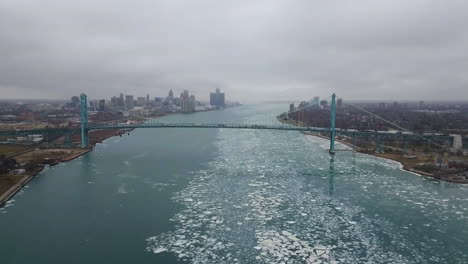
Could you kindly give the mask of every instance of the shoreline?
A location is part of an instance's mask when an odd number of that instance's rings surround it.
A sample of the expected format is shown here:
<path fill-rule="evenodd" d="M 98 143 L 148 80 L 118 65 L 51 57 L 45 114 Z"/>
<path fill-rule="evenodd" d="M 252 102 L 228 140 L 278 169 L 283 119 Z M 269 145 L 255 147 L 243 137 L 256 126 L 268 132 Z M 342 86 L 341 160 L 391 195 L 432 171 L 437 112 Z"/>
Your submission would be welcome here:
<path fill-rule="evenodd" d="M 406 172 L 407 172 L 418 175 L 418 176 L 429 177 L 432 179 L 447 182 L 461 184 L 468 184 L 468 181 L 459 181 L 448 178 L 441 178 L 443 177 L 438 178 L 436 175 L 429 173 L 410 168 L 400 160 L 389 157 L 379 155 L 378 153 L 374 153 L 365 151 L 362 151 L 359 147 L 355 146 L 348 142 L 339 139 L 335 139 L 336 141 L 349 147 L 354 151 L 363 154 L 365 154 L 370 156 L 384 159 L 389 160 L 396 162 L 400 165 L 400 169 Z M 311 133 L 301 132 L 302 134 L 310 136 L 314 136 L 320 138 L 329 140 L 330 138 L 326 136 Z"/>
<path fill-rule="evenodd" d="M 26 175 L 15 184 L 6 191 L 4 193 L 0 194 L 0 208 L 4 207 L 8 202 L 10 200 L 20 191 L 32 180 L 41 172 L 46 168 L 46 165 L 42 164 L 39 168 L 39 169 L 34 170 L 30 175 Z M 66 158 L 60 160 L 59 162 L 66 162 L 71 161 L 75 159 L 92 151 L 92 148 L 86 148 L 88 149 L 83 149 L 83 151 L 79 153 Z"/>
<path fill-rule="evenodd" d="M 10 200 L 20 191 L 35 177 L 47 166 L 43 165 L 42 165 L 40 169 L 33 172 L 33 174 L 25 176 L 9 189 L 2 194 L 0 196 L 0 208 L 4 207 L 7 203 Z"/>

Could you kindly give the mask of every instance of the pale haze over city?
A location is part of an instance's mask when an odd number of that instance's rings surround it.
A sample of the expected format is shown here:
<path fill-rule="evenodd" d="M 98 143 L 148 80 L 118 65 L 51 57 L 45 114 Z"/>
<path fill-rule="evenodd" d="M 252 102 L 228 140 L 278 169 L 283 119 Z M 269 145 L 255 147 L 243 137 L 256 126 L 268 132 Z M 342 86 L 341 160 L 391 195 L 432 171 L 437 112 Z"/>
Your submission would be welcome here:
<path fill-rule="evenodd" d="M 104 97 L 124 90 L 131 94 L 166 94 L 169 89 L 191 89 L 204 100 L 207 93 L 217 87 L 228 90 L 232 100 L 246 100 L 256 98 L 297 100 L 309 94 L 328 94 L 335 92 L 349 99 L 364 99 L 457 100 L 468 97 L 466 69 L 467 63 L 468 32 L 464 29 L 468 22 L 468 1 L 397 0 L 393 1 L 223 1 L 216 0 L 200 1 L 100 1 L 2 0 L 0 4 L 0 85 L 3 98 L 68 98 L 70 94 L 84 92 L 93 97 Z"/>
<path fill-rule="evenodd" d="M 103 264 L 152 263 L 237 264 L 468 264 L 468 0 L 163 0 L 0 0 L 0 264 Z"/>

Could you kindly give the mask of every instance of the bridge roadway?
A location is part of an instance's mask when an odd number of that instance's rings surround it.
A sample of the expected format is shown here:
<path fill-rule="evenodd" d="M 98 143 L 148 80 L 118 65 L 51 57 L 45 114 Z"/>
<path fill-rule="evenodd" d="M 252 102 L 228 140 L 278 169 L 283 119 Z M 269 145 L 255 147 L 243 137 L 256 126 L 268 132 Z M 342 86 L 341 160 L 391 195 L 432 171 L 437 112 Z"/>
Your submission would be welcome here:
<path fill-rule="evenodd" d="M 171 123 L 148 122 L 141 124 L 135 124 L 89 125 L 87 130 L 101 130 L 124 129 L 147 128 L 212 128 L 239 129 L 268 130 L 299 131 L 329 133 L 331 128 L 309 127 L 304 127 L 289 125 L 272 125 L 250 124 L 227 124 L 229 123 L 219 124 L 181 123 Z M 420 136 L 416 134 L 386 131 L 359 131 L 351 129 L 344 129 L 336 128 L 336 134 L 340 135 L 362 137 L 402 138 L 405 138 L 409 140 L 421 140 Z M 50 128 L 27 130 L 7 130 L 0 131 L 0 136 L 22 136 L 34 134 L 80 134 L 80 127 L 75 128 Z M 432 140 L 443 141 L 452 140 L 453 136 L 439 135 L 425 135 L 424 137 Z"/>

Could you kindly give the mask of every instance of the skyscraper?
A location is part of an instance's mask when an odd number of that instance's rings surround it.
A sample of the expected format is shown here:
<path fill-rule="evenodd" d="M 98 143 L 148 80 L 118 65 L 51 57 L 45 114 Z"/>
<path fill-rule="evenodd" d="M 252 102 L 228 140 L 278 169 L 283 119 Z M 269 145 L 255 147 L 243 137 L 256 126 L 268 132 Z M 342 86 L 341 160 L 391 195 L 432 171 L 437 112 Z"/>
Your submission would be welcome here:
<path fill-rule="evenodd" d="M 217 107 L 224 107 L 225 105 L 225 94 L 220 92 L 220 90 L 221 89 L 217 88 L 215 93 L 210 93 L 210 105 Z"/>
<path fill-rule="evenodd" d="M 196 102 L 195 97 L 194 95 L 190 95 L 189 100 L 189 104 L 190 112 L 194 112 L 195 110 Z"/>
<path fill-rule="evenodd" d="M 319 96 L 315 96 L 312 101 L 313 104 L 315 105 L 319 105 L 320 103 L 320 97 Z"/>
<path fill-rule="evenodd" d="M 146 103 L 146 98 L 144 97 L 137 97 L 137 106 L 144 106 Z"/>
<path fill-rule="evenodd" d="M 342 98 L 338 98 L 337 101 L 337 106 L 338 108 L 342 108 L 343 103 L 343 99 Z"/>
<path fill-rule="evenodd" d="M 188 90 L 184 90 L 182 94 L 181 92 L 180 100 L 181 110 L 183 113 L 187 113 L 192 112 L 191 108 L 191 104 L 190 99 L 192 98 L 190 98 Z M 194 97 L 193 98 L 194 100 Z"/>
<path fill-rule="evenodd" d="M 133 109 L 134 107 L 134 100 L 133 95 L 126 95 L 125 98 L 125 108 L 129 110 Z"/>
<path fill-rule="evenodd" d="M 328 101 L 327 100 L 324 100 L 320 101 L 320 106 L 323 108 L 327 108 L 328 106 Z"/>
<path fill-rule="evenodd" d="M 105 111 L 105 99 L 101 99 L 100 101 L 99 99 L 98 106 L 98 111 L 103 112 Z"/>
<path fill-rule="evenodd" d="M 75 108 L 79 108 L 78 107 L 80 103 L 80 98 L 78 96 L 74 96 L 72 97 L 71 98 L 71 106 Z"/>
<path fill-rule="evenodd" d="M 124 95 L 121 93 L 120 93 L 118 106 L 123 107 L 124 107 L 125 103 L 124 102 Z"/>
<path fill-rule="evenodd" d="M 114 95 L 111 99 L 111 105 L 114 107 L 120 106 L 119 105 L 120 98 L 115 96 Z"/>

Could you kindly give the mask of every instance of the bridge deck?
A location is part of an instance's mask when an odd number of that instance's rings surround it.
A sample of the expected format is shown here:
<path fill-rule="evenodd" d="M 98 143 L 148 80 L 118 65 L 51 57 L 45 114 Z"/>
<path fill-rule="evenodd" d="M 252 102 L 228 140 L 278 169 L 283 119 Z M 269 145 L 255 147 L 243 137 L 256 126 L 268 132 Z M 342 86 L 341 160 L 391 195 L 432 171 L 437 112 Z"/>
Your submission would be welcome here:
<path fill-rule="evenodd" d="M 329 128 L 309 127 L 302 127 L 290 125 L 272 125 L 250 124 L 210 124 L 188 123 L 159 123 L 149 122 L 142 124 L 127 124 L 105 125 L 90 125 L 87 129 L 92 130 L 129 129 L 142 128 L 199 128 L 222 129 L 242 129 L 265 130 L 299 131 L 327 133 L 331 130 Z M 405 137 L 411 139 L 415 139 L 421 137 L 416 134 L 381 131 L 363 131 L 349 130 L 336 128 L 336 134 L 340 135 L 362 137 L 384 137 L 388 138 L 401 137 Z M 51 129 L 18 130 L 0 131 L 0 136 L 30 135 L 33 134 L 75 134 L 80 133 L 80 128 L 55 128 Z M 441 140 L 448 140 L 452 139 L 452 136 L 442 135 L 430 135 L 424 137 Z"/>

